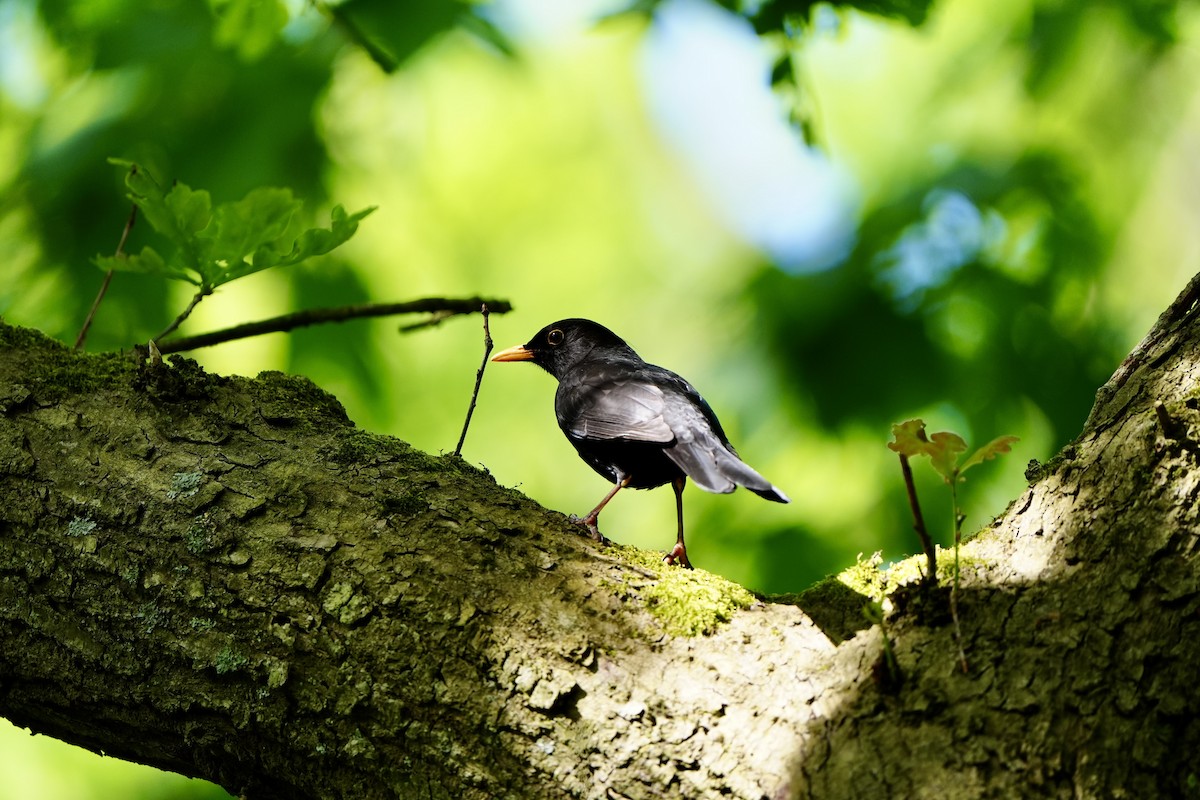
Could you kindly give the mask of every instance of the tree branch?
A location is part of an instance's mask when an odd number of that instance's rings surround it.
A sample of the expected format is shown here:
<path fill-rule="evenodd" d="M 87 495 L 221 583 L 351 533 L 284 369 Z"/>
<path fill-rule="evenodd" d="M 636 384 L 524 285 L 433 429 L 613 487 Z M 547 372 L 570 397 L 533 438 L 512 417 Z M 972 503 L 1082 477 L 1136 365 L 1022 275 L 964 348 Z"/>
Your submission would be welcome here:
<path fill-rule="evenodd" d="M 284 332 L 309 325 L 339 322 L 355 319 L 416 313 L 431 313 L 440 321 L 448 316 L 479 312 L 481 305 L 486 304 L 491 313 L 506 313 L 512 310 L 511 304 L 503 300 L 477 298 L 427 298 L 408 302 L 364 304 L 306 310 L 212 332 L 157 343 L 160 353 L 165 354 L 182 352 L 273 332 Z"/>
<path fill-rule="evenodd" d="M 664 567 L 655 554 L 595 545 L 565 521 L 454 457 L 437 458 L 354 428 L 337 402 L 305 380 L 272 373 L 253 379 L 210 376 L 181 356 L 154 367 L 124 354 L 82 355 L 29 331 L 0 326 L 0 713 L 18 724 L 110 754 L 204 777 L 251 797 L 612 798 L 733 798 L 1189 796 L 1200 746 L 1200 573 L 1196 556 L 1198 448 L 1187 444 L 1200 428 L 1197 324 L 1177 326 L 1124 386 L 1121 409 L 1085 432 L 992 527 L 964 545 L 960 614 L 974 669 L 963 676 L 951 627 L 910 611 L 898 592 L 886 622 L 901 683 L 882 686 L 874 669 L 885 651 L 879 627 L 825 634 L 810 620 L 863 604 L 830 580 L 789 604 L 756 602 L 716 577 Z M 1174 438 L 1160 435 L 1156 400 L 1173 422 Z"/>

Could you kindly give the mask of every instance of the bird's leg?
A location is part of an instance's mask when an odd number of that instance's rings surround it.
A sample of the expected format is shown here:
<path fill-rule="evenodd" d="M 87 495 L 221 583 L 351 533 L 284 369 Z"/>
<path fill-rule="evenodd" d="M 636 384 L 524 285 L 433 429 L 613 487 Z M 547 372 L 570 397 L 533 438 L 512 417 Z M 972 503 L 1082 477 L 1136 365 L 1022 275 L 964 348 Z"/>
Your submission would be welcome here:
<path fill-rule="evenodd" d="M 618 475 L 618 479 L 614 487 L 588 515 L 582 519 L 572 516 L 572 521 L 585 527 L 594 539 L 602 543 L 608 542 L 598 530 L 598 515 L 607 504 L 619 491 L 630 483 L 632 476 L 626 476 Z"/>
<path fill-rule="evenodd" d="M 686 477 L 681 477 L 674 480 L 672 484 L 675 494 L 676 500 L 678 525 L 677 534 L 677 542 L 664 558 L 664 562 L 668 564 L 678 564 L 683 567 L 689 569 L 693 568 L 687 556 L 684 540 L 683 505 L 682 495 L 686 482 Z"/>

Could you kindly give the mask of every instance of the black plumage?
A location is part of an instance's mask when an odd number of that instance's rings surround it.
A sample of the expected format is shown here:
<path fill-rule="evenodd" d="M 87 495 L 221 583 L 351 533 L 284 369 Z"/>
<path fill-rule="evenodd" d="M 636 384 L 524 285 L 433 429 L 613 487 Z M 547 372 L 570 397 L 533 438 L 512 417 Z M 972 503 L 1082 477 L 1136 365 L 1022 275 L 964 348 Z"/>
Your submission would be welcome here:
<path fill-rule="evenodd" d="M 668 370 L 646 362 L 615 333 L 587 319 L 565 319 L 546 326 L 527 342 L 496 354 L 492 361 L 532 361 L 550 372 L 559 382 L 555 398 L 555 410 L 559 425 L 584 461 L 616 486 L 581 522 L 599 539 L 598 514 L 621 488 L 654 488 L 671 482 L 676 495 L 678 525 L 677 542 L 665 560 L 691 568 L 684 545 L 682 491 L 689 476 L 702 490 L 727 494 L 740 485 L 766 499 L 787 504 L 787 496 L 739 458 L 710 406 L 688 381 Z"/>

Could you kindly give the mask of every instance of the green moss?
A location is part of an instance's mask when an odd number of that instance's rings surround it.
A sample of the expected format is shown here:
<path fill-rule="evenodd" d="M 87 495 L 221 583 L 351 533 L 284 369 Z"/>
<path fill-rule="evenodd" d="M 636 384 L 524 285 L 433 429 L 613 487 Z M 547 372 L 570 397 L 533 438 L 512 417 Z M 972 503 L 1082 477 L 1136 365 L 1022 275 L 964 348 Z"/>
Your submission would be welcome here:
<path fill-rule="evenodd" d="M 80 517 L 74 517 L 68 525 L 67 536 L 74 537 L 85 536 L 91 534 L 97 526 L 97 523 L 89 519 L 85 519 Z"/>
<path fill-rule="evenodd" d="M 200 555 L 213 549 L 214 545 L 212 529 L 208 513 L 194 518 L 185 533 L 185 545 L 189 552 L 196 555 Z"/>
<path fill-rule="evenodd" d="M 870 626 L 863 610 L 871 602 L 868 597 L 854 590 L 837 575 L 827 577 L 802 592 L 762 598 L 768 602 L 793 605 L 801 609 L 833 642 L 850 638 L 856 632 Z"/>
<path fill-rule="evenodd" d="M 242 668 L 248 664 L 249 658 L 226 645 L 218 654 L 214 663 L 216 670 L 218 674 L 226 674 Z"/>
<path fill-rule="evenodd" d="M 275 371 L 264 371 L 252 382 L 248 383 L 246 388 L 257 396 L 260 402 L 260 413 L 269 423 L 279 426 L 288 426 L 305 422 L 333 419 L 340 423 L 352 425 L 341 403 L 332 395 L 322 389 L 306 377 Z"/>
<path fill-rule="evenodd" d="M 1027 466 L 1024 475 L 1026 479 L 1031 486 L 1060 470 L 1065 463 L 1075 460 L 1077 456 L 1076 445 L 1068 444 L 1047 462 L 1040 463 L 1032 459 Z"/>
<path fill-rule="evenodd" d="M 871 598 L 877 602 L 882 600 L 883 596 L 903 585 L 920 581 L 926 573 L 928 562 L 927 556 L 922 552 L 894 563 L 884 570 L 880 571 L 881 579 L 881 591 Z M 938 565 L 938 578 L 940 582 L 947 577 L 946 568 L 953 565 L 953 551 L 946 551 L 936 546 Z"/>
<path fill-rule="evenodd" d="M 923 552 L 894 563 L 878 573 L 883 577 L 882 594 L 874 599 L 881 599 L 884 594 L 888 594 L 899 586 L 919 581 L 924 576 L 927 566 L 927 559 Z M 953 582 L 954 560 L 954 549 L 936 546 L 937 560 L 937 575 L 939 584 L 947 585 Z M 960 574 L 989 564 L 986 560 L 967 555 L 960 547 L 959 558 Z"/>
<path fill-rule="evenodd" d="M 6 358 L 0 366 L 0 379 L 18 381 L 42 401 L 58 399 L 68 394 L 98 391 L 127 379 L 132 373 L 135 363 L 126 353 L 91 354 L 75 352 L 62 343 L 33 330 L 0 324 L 0 349 L 12 349 L 17 351 L 14 358 Z"/>
<path fill-rule="evenodd" d="M 169 499 L 187 498 L 195 495 L 204 481 L 206 475 L 202 472 L 176 472 L 172 479 L 172 485 L 167 495 Z"/>
<path fill-rule="evenodd" d="M 386 513 L 404 517 L 414 516 L 428 509 L 430 503 L 421 492 L 405 492 L 400 494 L 384 497 L 380 500 Z"/>
<path fill-rule="evenodd" d="M 272 660 L 267 671 L 267 689 L 270 690 L 278 689 L 285 684 L 288 678 L 288 664 L 282 661 Z"/>
<path fill-rule="evenodd" d="M 724 623 L 730 620 L 736 611 L 750 607 L 757 601 L 749 591 L 737 584 L 702 570 L 689 570 L 664 564 L 661 553 L 617 545 L 621 557 L 652 574 L 657 579 L 640 593 L 649 612 L 661 622 L 667 633 L 677 636 L 697 636 L 712 634 Z"/>
<path fill-rule="evenodd" d="M 0 320 L 0 348 L 26 349 L 32 347 L 38 347 L 53 346 L 61 348 L 65 346 L 37 330 L 9 325 Z"/>
<path fill-rule="evenodd" d="M 163 611 L 155 602 L 149 601 L 140 605 L 137 615 L 142 621 L 144 634 L 150 634 L 161 624 L 163 616 Z"/>
<path fill-rule="evenodd" d="M 340 439 L 337 449 L 331 456 L 332 461 L 341 464 L 357 464 L 390 462 L 417 457 L 426 456 L 413 448 L 405 442 L 394 438 L 372 434 L 360 431 L 355 431 Z"/>
<path fill-rule="evenodd" d="M 888 586 L 890 572 L 886 572 L 880 569 L 882 562 L 882 554 L 877 551 L 867 558 L 860 554 L 855 564 L 847 568 L 837 575 L 837 579 L 857 594 L 874 601 L 880 601 L 885 594 Z"/>

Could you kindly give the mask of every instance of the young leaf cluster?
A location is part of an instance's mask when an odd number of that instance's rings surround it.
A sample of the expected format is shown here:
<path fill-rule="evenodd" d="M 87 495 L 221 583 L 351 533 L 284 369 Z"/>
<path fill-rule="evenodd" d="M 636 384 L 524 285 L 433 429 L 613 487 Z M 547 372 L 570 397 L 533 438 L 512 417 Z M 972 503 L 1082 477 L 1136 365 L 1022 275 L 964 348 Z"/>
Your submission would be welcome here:
<path fill-rule="evenodd" d="M 374 206 L 349 215 L 340 204 L 332 209 L 329 228 L 304 228 L 301 212 L 302 204 L 287 188 L 256 188 L 239 201 L 214 205 L 208 192 L 177 183 L 167 191 L 147 170 L 132 162 L 110 158 L 110 162 L 126 168 L 125 184 L 142 217 L 172 245 L 164 255 L 148 245 L 135 255 L 100 256 L 93 260 L 101 269 L 139 272 L 185 281 L 198 287 L 198 294 L 206 295 L 223 284 L 268 268 L 292 266 L 311 257 L 326 254 L 349 239 L 355 233 L 359 222 L 374 210 Z"/>
<path fill-rule="evenodd" d="M 957 462 L 960 455 L 967 451 L 967 444 L 961 436 L 951 432 L 936 432 L 927 436 L 924 423 L 921 419 L 914 419 L 892 426 L 894 442 L 888 443 L 888 448 L 910 458 L 923 455 L 929 457 L 934 468 L 948 485 L 962 479 L 962 475 L 970 468 L 1000 455 L 1011 451 L 1011 446 L 1019 437 L 1009 435 L 998 437 L 974 452 L 959 466 Z"/>
<path fill-rule="evenodd" d="M 924 526 L 908 460 L 916 456 L 928 456 L 932 465 L 950 488 L 954 538 L 954 557 L 953 584 L 950 596 L 950 605 L 962 671 L 966 673 L 968 668 L 958 611 L 958 597 L 960 572 L 959 553 L 962 536 L 962 524 L 965 518 L 958 504 L 957 486 L 966 471 L 976 465 L 1011 450 L 1011 446 L 1019 437 L 1009 435 L 998 437 L 974 452 L 959 466 L 958 459 L 967 449 L 967 444 L 959 435 L 949 432 L 937 432 L 927 436 L 924 422 L 917 418 L 892 426 L 893 440 L 887 446 L 899 455 L 917 531 L 929 557 L 929 581 L 936 581 L 935 549 Z"/>

